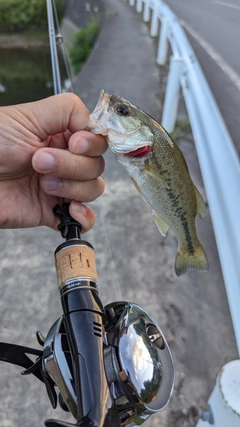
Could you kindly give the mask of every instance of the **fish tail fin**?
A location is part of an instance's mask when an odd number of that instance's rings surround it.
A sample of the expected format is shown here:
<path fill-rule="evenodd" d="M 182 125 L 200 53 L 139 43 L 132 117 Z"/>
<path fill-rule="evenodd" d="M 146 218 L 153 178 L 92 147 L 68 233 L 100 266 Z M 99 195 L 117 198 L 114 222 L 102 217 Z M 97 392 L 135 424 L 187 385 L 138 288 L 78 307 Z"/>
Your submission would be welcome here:
<path fill-rule="evenodd" d="M 189 251 L 184 248 L 180 247 L 179 246 L 178 250 L 175 263 L 175 271 L 177 275 L 178 276 L 179 276 L 185 273 L 187 269 L 192 268 L 197 270 L 206 272 L 208 269 L 208 262 L 203 248 L 200 242 L 199 242 L 197 246 L 194 248 L 194 251 Z"/>

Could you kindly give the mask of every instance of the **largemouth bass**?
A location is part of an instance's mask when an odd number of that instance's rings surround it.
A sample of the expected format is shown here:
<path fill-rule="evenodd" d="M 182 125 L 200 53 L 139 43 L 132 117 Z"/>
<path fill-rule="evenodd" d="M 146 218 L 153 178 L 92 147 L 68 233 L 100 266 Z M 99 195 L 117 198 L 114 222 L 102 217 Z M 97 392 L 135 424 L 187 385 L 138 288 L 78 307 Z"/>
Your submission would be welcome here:
<path fill-rule="evenodd" d="M 202 271 L 208 270 L 208 262 L 202 246 L 198 239 L 195 224 L 196 215 L 202 218 L 205 211 L 204 201 L 191 179 L 185 159 L 181 151 L 164 128 L 149 115 L 123 98 L 101 91 L 99 100 L 89 119 L 89 129 L 95 134 L 107 135 L 109 147 L 116 155 L 118 160 L 128 172 L 135 186 L 145 201 L 151 206 L 156 224 L 161 234 L 165 236 L 169 227 L 175 232 L 178 242 L 178 248 L 175 263 L 175 271 L 178 276 L 182 275 L 187 269 L 192 268 Z"/>

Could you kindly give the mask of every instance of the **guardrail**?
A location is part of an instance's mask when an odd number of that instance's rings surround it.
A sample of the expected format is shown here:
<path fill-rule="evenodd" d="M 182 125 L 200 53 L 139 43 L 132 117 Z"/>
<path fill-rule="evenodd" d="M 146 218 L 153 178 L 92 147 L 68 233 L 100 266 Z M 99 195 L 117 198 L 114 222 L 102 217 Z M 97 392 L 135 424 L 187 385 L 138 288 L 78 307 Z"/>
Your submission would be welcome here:
<path fill-rule="evenodd" d="M 194 52 L 189 43 L 184 31 L 178 21 L 177 17 L 162 0 L 128 0 L 131 6 L 136 5 L 136 10 L 143 13 L 143 18 L 145 22 L 151 21 L 149 34 L 153 37 L 159 36 L 157 63 L 164 64 L 167 59 L 168 43 L 170 43 L 172 51 L 162 117 L 162 124 L 169 133 L 173 130 L 176 118 L 180 89 L 181 88 L 186 104 L 207 196 L 223 275 L 234 329 L 238 348 L 240 354 L 240 164 L 236 150 Z M 161 22 L 161 30 L 159 31 L 159 22 Z"/>

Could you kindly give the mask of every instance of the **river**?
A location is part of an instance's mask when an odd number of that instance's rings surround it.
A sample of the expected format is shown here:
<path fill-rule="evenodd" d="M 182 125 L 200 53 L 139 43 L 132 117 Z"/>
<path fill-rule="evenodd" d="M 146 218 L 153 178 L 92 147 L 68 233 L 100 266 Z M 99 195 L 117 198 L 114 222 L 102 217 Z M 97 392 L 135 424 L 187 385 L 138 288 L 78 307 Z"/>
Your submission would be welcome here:
<path fill-rule="evenodd" d="M 12 48 L 0 48 L 0 105 L 4 106 L 38 100 L 49 96 L 53 94 L 53 87 L 50 51 L 48 46 L 40 46 L 42 47 Z M 63 90 L 68 87 L 68 82 L 67 75 L 62 57 L 60 55 L 60 70 Z"/>
<path fill-rule="evenodd" d="M 25 44 L 25 40 L 23 35 L 23 40 L 16 35 L 11 35 L 7 40 L 7 46 L 2 38 L 4 35 L 0 33 L 0 105 L 9 105 L 38 100 L 53 95 L 53 86 L 50 53 L 50 49 L 46 41 L 47 35 L 43 35 L 43 46 L 38 45 L 27 47 L 28 43 Z M 103 19 L 105 9 L 103 0 L 89 0 L 87 3 L 79 0 L 67 0 L 66 3 L 65 17 L 70 25 L 68 24 L 64 35 L 65 45 L 65 50 L 69 47 L 68 45 L 76 29 L 80 27 L 84 27 L 90 22 L 93 17 L 98 19 L 101 23 Z M 61 78 L 63 91 L 68 89 L 70 85 L 61 52 L 59 48 L 59 61 Z M 63 19 L 61 31 L 64 32 L 63 26 L 66 25 L 66 20 Z M 13 36 L 13 43 L 8 41 Z"/>

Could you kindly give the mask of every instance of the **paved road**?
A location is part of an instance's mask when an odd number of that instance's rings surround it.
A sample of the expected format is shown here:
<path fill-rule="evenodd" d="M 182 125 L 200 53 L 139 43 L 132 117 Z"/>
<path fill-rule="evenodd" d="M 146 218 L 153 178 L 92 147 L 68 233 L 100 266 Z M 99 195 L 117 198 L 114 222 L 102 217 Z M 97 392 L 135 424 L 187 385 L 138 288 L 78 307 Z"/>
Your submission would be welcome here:
<path fill-rule="evenodd" d="M 225 1 L 209 0 L 200 0 L 196 1 L 186 0 L 166 0 L 167 3 L 181 20 L 185 23 L 188 36 L 220 109 L 228 128 L 239 154 L 240 154 L 239 115 L 240 107 L 240 57 L 239 53 L 240 45 L 240 0 Z"/>
<path fill-rule="evenodd" d="M 72 0 L 68 0 L 66 9 L 65 14 L 72 23 L 78 27 L 84 27 L 94 18 L 103 19 L 104 15 L 104 6 L 103 1 L 99 0 L 90 0 L 86 1 Z"/>

